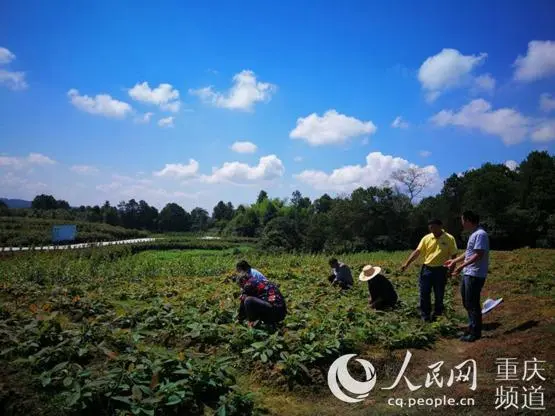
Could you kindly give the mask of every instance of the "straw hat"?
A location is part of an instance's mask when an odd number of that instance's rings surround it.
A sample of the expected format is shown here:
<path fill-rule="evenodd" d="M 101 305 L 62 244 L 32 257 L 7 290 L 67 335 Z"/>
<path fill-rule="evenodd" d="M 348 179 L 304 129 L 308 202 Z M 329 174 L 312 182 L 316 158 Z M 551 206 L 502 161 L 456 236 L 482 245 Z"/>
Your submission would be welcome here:
<path fill-rule="evenodd" d="M 362 281 L 367 281 L 373 278 L 378 275 L 382 271 L 381 267 L 366 265 L 363 269 L 359 276 L 359 280 Z"/>
<path fill-rule="evenodd" d="M 496 300 L 490 299 L 488 298 L 483 304 L 482 315 L 487 313 L 489 312 L 503 302 L 503 298 L 500 298 Z"/>

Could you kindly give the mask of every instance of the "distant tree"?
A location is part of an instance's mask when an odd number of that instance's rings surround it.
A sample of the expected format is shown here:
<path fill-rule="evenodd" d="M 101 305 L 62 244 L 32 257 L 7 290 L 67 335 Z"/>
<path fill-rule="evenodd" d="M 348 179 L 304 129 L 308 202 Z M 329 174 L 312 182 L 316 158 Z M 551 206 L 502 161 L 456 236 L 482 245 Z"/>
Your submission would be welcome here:
<path fill-rule="evenodd" d="M 102 220 L 104 223 L 115 226 L 119 224 L 119 221 L 118 212 L 116 208 L 111 206 L 109 201 L 105 201 L 105 202 L 102 208 L 101 207 Z"/>
<path fill-rule="evenodd" d="M 328 194 L 324 194 L 313 202 L 314 209 L 316 213 L 328 213 L 331 208 L 333 201 L 333 200 Z"/>
<path fill-rule="evenodd" d="M 175 203 L 168 203 L 161 211 L 159 217 L 159 224 L 161 231 L 179 232 L 183 232 L 190 231 L 191 227 L 191 221 L 190 214 L 185 211 L 182 207 Z"/>
<path fill-rule="evenodd" d="M 196 232 L 200 231 L 204 231 L 209 228 L 210 222 L 210 218 L 207 211 L 204 209 L 199 207 L 195 207 L 191 212 L 191 230 Z"/>
<path fill-rule="evenodd" d="M 245 209 L 243 206 L 243 210 L 238 209 L 238 213 L 234 217 L 229 223 L 226 228 L 226 232 L 233 235 L 247 237 L 254 237 L 258 234 L 259 230 L 260 223 L 259 218 L 255 211 L 251 209 Z"/>
<path fill-rule="evenodd" d="M 228 221 L 232 219 L 234 211 L 233 205 L 231 202 L 225 203 L 223 201 L 219 201 L 213 209 L 212 216 L 213 221 L 227 220 Z"/>
<path fill-rule="evenodd" d="M 302 197 L 302 194 L 297 190 L 292 193 L 291 204 L 297 209 L 301 209 L 308 208 L 311 204 L 311 203 L 310 199 L 306 197 Z"/>
<path fill-rule="evenodd" d="M 296 228 L 295 221 L 292 219 L 284 217 L 278 217 L 270 221 L 265 227 L 262 233 L 260 241 L 260 246 L 264 249 L 276 249 L 276 248 L 289 251 L 300 248 L 301 243 L 301 239 Z"/>
<path fill-rule="evenodd" d="M 145 201 L 141 200 L 138 205 L 137 214 L 136 213 L 137 228 L 145 229 L 150 230 L 154 230 L 157 225 L 158 215 L 158 211 L 155 207 L 151 206 Z"/>
<path fill-rule="evenodd" d="M 401 169 L 394 171 L 391 177 L 396 181 L 399 182 L 406 187 L 407 192 L 411 202 L 413 202 L 432 181 L 432 179 L 428 173 L 422 168 L 411 167 L 406 169 Z"/>
<path fill-rule="evenodd" d="M 259 204 L 265 200 L 268 199 L 268 195 L 266 191 L 262 190 L 261 190 L 258 196 L 256 203 Z"/>
<path fill-rule="evenodd" d="M 57 202 L 55 198 L 51 195 L 42 194 L 37 196 L 33 199 L 31 206 L 34 209 L 45 210 L 49 210 L 56 209 L 57 207 Z"/>
<path fill-rule="evenodd" d="M 0 216 L 8 216 L 10 215 L 10 211 L 7 204 L 4 201 L 0 200 Z"/>
<path fill-rule="evenodd" d="M 56 208 L 59 209 L 69 210 L 70 208 L 70 206 L 68 202 L 63 200 L 57 200 L 56 203 Z"/>
<path fill-rule="evenodd" d="M 262 222 L 264 225 L 268 224 L 271 220 L 278 216 L 278 210 L 272 201 L 268 201 L 268 203 L 265 208 L 265 210 L 263 214 L 263 218 Z"/>

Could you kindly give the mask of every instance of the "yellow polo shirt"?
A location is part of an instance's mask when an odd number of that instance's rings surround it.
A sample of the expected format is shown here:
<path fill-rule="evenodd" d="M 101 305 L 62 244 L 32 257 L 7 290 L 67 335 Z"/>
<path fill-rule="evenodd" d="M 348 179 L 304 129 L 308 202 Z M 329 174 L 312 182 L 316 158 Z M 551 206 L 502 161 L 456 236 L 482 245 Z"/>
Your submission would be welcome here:
<path fill-rule="evenodd" d="M 424 264 L 434 267 L 443 265 L 446 261 L 456 254 L 457 248 L 455 238 L 451 235 L 445 232 L 438 238 L 436 238 L 433 233 L 428 234 L 422 238 L 417 248 L 420 252 L 420 254 L 424 260 Z"/>

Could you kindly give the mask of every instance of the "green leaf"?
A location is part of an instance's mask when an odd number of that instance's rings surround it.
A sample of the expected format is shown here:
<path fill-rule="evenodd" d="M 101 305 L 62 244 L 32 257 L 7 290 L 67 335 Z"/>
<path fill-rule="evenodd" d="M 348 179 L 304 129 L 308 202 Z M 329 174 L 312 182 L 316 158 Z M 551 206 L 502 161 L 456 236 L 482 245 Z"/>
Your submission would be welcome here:
<path fill-rule="evenodd" d="M 129 405 L 133 404 L 132 403 L 129 396 L 115 396 L 111 399 L 125 403 Z"/>
<path fill-rule="evenodd" d="M 51 377 L 49 376 L 44 376 L 46 377 L 41 377 L 41 382 L 43 387 L 44 387 L 48 386 L 51 382 Z"/>
<path fill-rule="evenodd" d="M 51 373 L 54 373 L 66 367 L 69 363 L 68 361 L 57 364 L 54 368 L 50 369 Z"/>
<path fill-rule="evenodd" d="M 71 408 L 72 407 L 75 405 L 81 396 L 79 392 L 74 392 L 69 398 L 67 404 L 67 406 Z"/>
<path fill-rule="evenodd" d="M 132 388 L 132 394 L 133 398 L 139 401 L 142 399 L 142 391 L 138 385 L 134 385 Z"/>
<path fill-rule="evenodd" d="M 225 405 L 222 406 L 218 409 L 217 416 L 225 416 L 227 415 L 227 411 L 226 410 Z"/>
<path fill-rule="evenodd" d="M 261 361 L 264 363 L 266 363 L 268 360 L 268 356 L 264 353 L 263 353 L 259 356 L 261 357 Z"/>
<path fill-rule="evenodd" d="M 175 395 L 171 395 L 168 399 L 168 402 L 165 404 L 168 406 L 172 406 L 178 404 L 182 402 L 182 400 L 179 396 Z"/>
<path fill-rule="evenodd" d="M 69 376 L 65 378 L 64 377 L 63 384 L 66 388 L 67 387 L 71 386 L 73 382 L 73 378 Z"/>

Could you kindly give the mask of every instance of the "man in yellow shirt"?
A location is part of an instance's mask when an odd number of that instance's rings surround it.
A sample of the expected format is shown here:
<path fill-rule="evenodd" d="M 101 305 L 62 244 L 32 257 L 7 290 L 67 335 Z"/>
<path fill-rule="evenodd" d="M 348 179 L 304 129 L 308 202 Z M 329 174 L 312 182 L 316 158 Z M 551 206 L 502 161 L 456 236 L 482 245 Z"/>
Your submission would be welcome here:
<path fill-rule="evenodd" d="M 418 246 L 411 254 L 400 270 L 404 271 L 416 259 L 421 255 L 423 258 L 423 263 L 419 277 L 420 301 L 420 310 L 422 319 L 427 322 L 433 321 L 437 316 L 442 315 L 444 308 L 443 302 L 448 273 L 448 269 L 443 265 L 447 260 L 455 258 L 457 250 L 456 242 L 454 237 L 443 230 L 441 221 L 437 219 L 433 219 L 428 222 L 428 226 L 430 233 L 423 237 Z M 431 294 L 432 288 L 434 293 L 434 316 L 431 315 Z"/>

